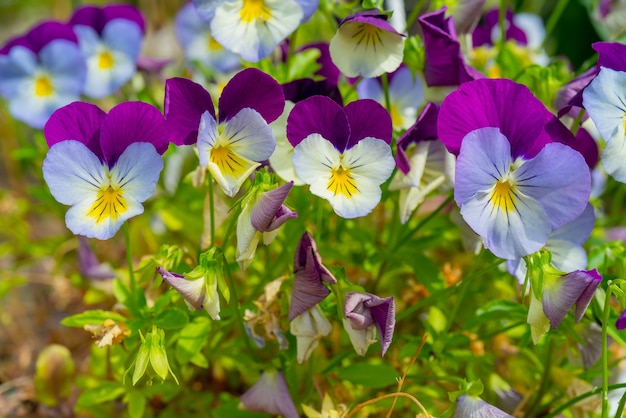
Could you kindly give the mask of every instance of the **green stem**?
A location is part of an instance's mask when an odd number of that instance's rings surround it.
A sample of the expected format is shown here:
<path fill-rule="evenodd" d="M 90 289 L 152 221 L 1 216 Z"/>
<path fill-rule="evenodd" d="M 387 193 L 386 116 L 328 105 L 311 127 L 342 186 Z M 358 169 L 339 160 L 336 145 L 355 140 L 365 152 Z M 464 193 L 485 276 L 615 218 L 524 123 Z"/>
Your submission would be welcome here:
<path fill-rule="evenodd" d="M 603 388 L 597 387 L 592 390 L 571 399 L 567 402 L 563 404 L 556 409 L 550 413 L 544 416 L 544 418 L 553 418 L 559 416 L 561 412 L 567 410 L 572 406 L 581 401 L 589 397 L 597 394 L 604 390 Z M 608 388 L 609 391 L 622 388 L 626 388 L 626 383 L 620 383 L 618 384 L 610 385 Z"/>
<path fill-rule="evenodd" d="M 548 388 L 551 365 L 553 343 L 551 339 L 548 342 L 546 357 L 546 359 L 543 366 L 544 366 L 539 389 L 536 393 L 532 405 L 527 409 L 527 413 L 531 416 L 535 416 L 534 411 L 539 407 L 544 394 Z"/>
<path fill-rule="evenodd" d="M 130 233 L 128 223 L 126 221 L 123 225 L 124 236 L 126 249 L 126 257 L 129 274 L 130 286 L 131 293 L 134 298 L 136 288 L 136 284 L 134 272 L 134 268 L 132 258 L 131 242 L 130 237 Z"/>
<path fill-rule="evenodd" d="M 208 178 L 208 191 L 209 195 L 210 213 L 210 236 L 211 246 L 215 246 L 215 224 L 214 201 L 214 197 L 213 180 L 211 175 L 209 173 Z"/>
<path fill-rule="evenodd" d="M 413 234 L 419 230 L 427 223 L 434 218 L 452 201 L 454 197 L 452 193 L 451 193 L 444 202 L 439 205 L 435 210 L 420 222 L 412 229 L 401 238 L 398 243 L 394 246 L 392 251 L 397 251 L 401 247 L 404 242 L 410 238 Z"/>
<path fill-rule="evenodd" d="M 420 0 L 415 6 L 411 12 L 411 13 L 407 19 L 405 30 L 403 31 L 407 33 L 422 9 L 424 5 L 425 1 L 426 0 Z"/>
<path fill-rule="evenodd" d="M 608 380 L 609 376 L 608 363 L 608 326 L 610 310 L 610 301 L 612 293 L 612 289 L 611 282 L 609 282 L 607 288 L 604 307 L 602 325 L 602 393 L 601 397 L 602 411 L 602 418 L 608 418 L 608 395 L 609 387 Z"/>
<path fill-rule="evenodd" d="M 391 113 L 391 105 L 389 93 L 389 89 L 388 74 L 384 72 L 381 76 L 381 80 L 383 91 L 385 103 L 385 106 L 388 112 Z"/>
<path fill-rule="evenodd" d="M 571 132 L 575 137 L 582 123 L 582 120 L 585 113 L 585 109 L 581 109 L 576 118 L 572 126 Z"/>
<path fill-rule="evenodd" d="M 545 28 L 546 34 L 545 32 L 545 37 L 540 48 L 544 48 L 546 43 L 550 38 L 550 37 L 565 9 L 569 1 L 570 0 L 559 0 L 559 1 L 553 10 L 546 24 Z"/>

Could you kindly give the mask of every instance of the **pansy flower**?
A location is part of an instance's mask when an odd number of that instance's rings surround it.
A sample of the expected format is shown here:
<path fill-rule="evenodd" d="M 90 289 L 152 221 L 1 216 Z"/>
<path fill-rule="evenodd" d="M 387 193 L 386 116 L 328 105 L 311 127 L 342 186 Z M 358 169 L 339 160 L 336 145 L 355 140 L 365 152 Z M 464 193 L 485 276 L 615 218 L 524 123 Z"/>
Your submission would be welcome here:
<path fill-rule="evenodd" d="M 35 128 L 42 128 L 52 113 L 57 109 L 78 99 L 83 89 L 86 75 L 86 64 L 80 50 L 76 36 L 70 25 L 48 21 L 34 27 L 26 34 L 12 39 L 0 49 L 0 95 L 7 99 L 11 116 Z"/>
<path fill-rule="evenodd" d="M 266 57 L 303 22 L 310 18 L 318 6 L 320 0 L 194 0 L 193 2 L 201 19 L 210 24 L 212 36 L 223 46 L 248 61 L 256 62 Z"/>
<path fill-rule="evenodd" d="M 579 152 L 559 142 L 574 142 L 574 137 L 532 94 L 526 87 L 506 79 L 483 79 L 464 84 L 444 100 L 439 113 L 438 134 L 448 150 L 457 156 L 455 179 L 455 199 L 465 220 L 476 233 L 482 237 L 485 246 L 499 257 L 509 259 L 519 258 L 537 251 L 544 246 L 551 232 L 576 218 L 586 208 L 591 186 L 590 171 L 583 157 Z"/>
<path fill-rule="evenodd" d="M 513 418 L 513 416 L 486 402 L 476 396 L 468 395 L 461 395 L 456 400 L 456 406 L 453 418 L 479 417 L 492 418 Z"/>
<path fill-rule="evenodd" d="M 199 64 L 209 69 L 214 69 L 220 72 L 225 73 L 235 70 L 241 66 L 241 62 L 239 56 L 223 47 L 220 43 L 215 40 L 211 34 L 210 26 L 204 21 L 200 17 L 193 4 L 189 2 L 180 9 L 174 20 L 174 27 L 176 35 L 183 49 L 184 55 L 186 60 L 193 65 Z"/>
<path fill-rule="evenodd" d="M 212 319 L 219 320 L 220 306 L 219 295 L 217 291 L 218 281 L 215 275 L 208 275 L 196 278 L 188 279 L 183 275 L 168 271 L 161 267 L 157 267 L 157 271 L 165 281 L 183 297 L 186 304 L 190 309 L 200 310 L 205 309 Z"/>
<path fill-rule="evenodd" d="M 390 146 L 392 132 L 391 119 L 387 111 L 378 103 L 369 99 L 363 99 L 352 102 L 343 108 L 326 96 L 314 96 L 296 104 L 289 116 L 287 126 L 287 138 L 294 147 L 293 160 L 297 175 L 309 185 L 312 193 L 329 201 L 335 212 L 346 219 L 364 216 L 371 212 L 381 199 L 380 185 L 389 178 L 395 165 Z"/>
<path fill-rule="evenodd" d="M 404 50 L 405 35 L 398 32 L 389 24 L 387 15 L 381 13 L 377 10 L 367 10 L 347 17 L 341 21 L 338 29 L 330 42 L 330 53 L 333 61 L 343 74 L 349 77 L 361 76 L 365 78 L 376 77 L 396 70 L 402 62 Z"/>
<path fill-rule="evenodd" d="M 271 129 L 268 124 L 280 116 L 284 106 L 284 97 L 281 86 L 270 76 L 257 69 L 249 68 L 240 72 L 232 78 L 224 88 L 219 100 L 217 117 L 210 94 L 199 84 L 183 78 L 167 79 L 164 104 L 167 134 L 171 141 L 178 145 L 188 145 L 197 143 L 200 165 L 206 167 L 227 196 L 233 197 L 250 174 L 269 158 L 275 147 L 275 140 Z"/>
<path fill-rule="evenodd" d="M 59 203 L 71 206 L 66 215 L 66 225 L 75 234 L 105 240 L 112 237 L 126 220 L 142 213 L 144 209 L 141 203 L 153 195 L 163 164 L 161 154 L 165 152 L 168 146 L 167 140 L 163 134 L 164 126 L 163 116 L 157 108 L 142 102 L 124 102 L 112 108 L 108 114 L 94 105 L 81 102 L 75 102 L 56 111 L 44 126 L 44 135 L 50 148 L 43 164 L 43 174 L 52 194 Z"/>
<path fill-rule="evenodd" d="M 393 127 L 397 129 L 407 129 L 415 122 L 419 107 L 423 104 L 424 98 L 424 90 L 420 76 L 416 74 L 412 74 L 408 67 L 402 66 L 389 75 L 388 95 L 391 106 L 389 110 L 392 120 Z M 366 98 L 375 100 L 381 104 L 385 104 L 384 94 L 381 80 L 377 78 L 365 78 L 357 86 L 357 91 L 360 98 Z"/>
<path fill-rule="evenodd" d="M 389 186 L 389 190 L 400 190 L 400 217 L 401 223 L 406 223 L 413 212 L 424 200 L 428 194 L 438 189 L 450 188 L 454 180 L 455 157 L 447 151 L 442 142 L 438 140 L 437 129 L 438 106 L 430 101 L 424 108 L 417 120 L 397 141 L 396 164 L 398 169 Z"/>
<path fill-rule="evenodd" d="M 348 292 L 346 296 L 344 307 L 344 312 L 347 322 L 344 320 L 344 327 L 348 332 L 352 343 L 358 354 L 363 355 L 366 353 L 368 347 L 372 342 L 371 333 L 376 329 L 379 333 L 383 357 L 391 343 L 395 326 L 395 305 L 393 297 L 383 298 L 368 293 Z"/>
<path fill-rule="evenodd" d="M 83 93 L 89 97 L 102 98 L 116 91 L 132 77 L 136 71 L 137 62 L 141 49 L 145 24 L 142 14 L 132 5 L 109 5 L 101 8 L 94 6 L 83 6 L 76 10 L 69 21 L 77 35 L 81 50 L 86 60 L 87 66 L 87 77 Z"/>
<path fill-rule="evenodd" d="M 292 399 L 287 386 L 284 375 L 281 371 L 273 370 L 266 370 L 261 375 L 257 382 L 241 396 L 241 401 L 245 408 L 251 411 L 263 412 L 275 415 L 279 415 L 285 418 L 298 418 L 298 413 Z"/>
<path fill-rule="evenodd" d="M 440 86 L 459 85 L 465 82 L 485 77 L 479 71 L 466 64 L 456 32 L 452 17 L 445 17 L 446 9 L 445 7 L 439 10 L 425 14 L 419 17 L 418 21 L 422 30 L 425 45 L 424 76 L 425 81 L 428 86 Z"/>

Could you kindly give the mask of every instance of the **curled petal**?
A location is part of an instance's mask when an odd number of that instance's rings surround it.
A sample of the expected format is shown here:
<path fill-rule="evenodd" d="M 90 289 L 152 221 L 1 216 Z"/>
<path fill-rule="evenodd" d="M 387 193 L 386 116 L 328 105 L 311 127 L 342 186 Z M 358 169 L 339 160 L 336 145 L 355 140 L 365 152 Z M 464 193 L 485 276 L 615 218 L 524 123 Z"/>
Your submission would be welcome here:
<path fill-rule="evenodd" d="M 453 418 L 479 417 L 484 418 L 513 418 L 513 416 L 493 406 L 477 397 L 466 395 L 461 395 L 457 400 L 456 409 Z"/>
<path fill-rule="evenodd" d="M 184 276 L 179 274 L 170 272 L 158 266 L 157 270 L 164 280 L 178 292 L 182 295 L 186 302 L 188 303 L 197 310 L 201 310 L 203 308 L 203 304 L 205 300 L 206 292 L 205 281 L 204 277 L 193 280 L 188 280 L 184 278 Z"/>
<path fill-rule="evenodd" d="M 602 276 L 594 269 L 589 271 L 579 270 L 569 273 L 563 276 L 552 286 L 544 286 L 542 302 L 545 315 L 549 318 L 553 329 L 557 328 L 563 320 L 571 308 L 575 305 L 575 321 L 580 321 L 598 286 L 602 280 Z"/>
<path fill-rule="evenodd" d="M 279 371 L 272 370 L 263 372 L 261 376 L 257 382 L 241 396 L 241 401 L 247 410 L 269 413 L 282 416 L 285 418 L 298 418 L 298 414 L 289 392 L 283 373 Z"/>
<path fill-rule="evenodd" d="M 257 231 L 264 232 L 278 228 L 288 219 L 292 217 L 297 217 L 296 213 L 287 209 L 283 204 L 293 185 L 293 182 L 289 182 L 275 189 L 269 191 L 262 194 L 252 208 L 251 215 L 251 220 L 252 224 Z"/>

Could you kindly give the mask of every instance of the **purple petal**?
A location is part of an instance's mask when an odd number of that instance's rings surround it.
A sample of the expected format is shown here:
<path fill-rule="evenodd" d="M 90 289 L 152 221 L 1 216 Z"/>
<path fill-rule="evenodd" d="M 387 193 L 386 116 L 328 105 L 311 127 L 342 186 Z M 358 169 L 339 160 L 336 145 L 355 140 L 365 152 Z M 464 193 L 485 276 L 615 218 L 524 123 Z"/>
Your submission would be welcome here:
<path fill-rule="evenodd" d="M 581 127 L 578 131 L 576 135 L 575 139 L 573 143 L 565 144 L 570 146 L 582 154 L 588 166 L 591 170 L 595 167 L 598 162 L 599 158 L 599 151 L 598 146 L 596 142 L 593 138 L 588 132 L 588 131 Z"/>
<path fill-rule="evenodd" d="M 410 170 L 410 163 L 405 151 L 411 143 L 417 143 L 421 141 L 432 140 L 438 138 L 437 129 L 437 124 L 439 109 L 437 105 L 432 102 L 428 102 L 415 122 L 397 141 L 397 152 L 395 157 L 397 167 L 406 175 Z"/>
<path fill-rule="evenodd" d="M 582 318 L 587 308 L 591 301 L 596 290 L 603 279 L 603 278 L 596 269 L 587 271 L 581 270 L 570 273 L 568 274 L 584 275 L 586 280 L 590 280 L 588 286 L 584 288 L 584 290 L 577 300 L 574 314 L 576 322 L 579 322 Z"/>
<path fill-rule="evenodd" d="M 289 392 L 283 373 L 278 371 L 265 371 L 256 383 L 242 395 L 240 399 L 247 410 L 252 411 L 264 412 L 276 415 L 280 415 L 286 418 L 298 418 L 298 414 Z"/>
<path fill-rule="evenodd" d="M 458 155 L 463 138 L 471 131 L 486 127 L 498 127 L 502 134 L 507 137 L 511 145 L 511 155 L 514 159 L 520 156 L 531 158 L 539 152 L 551 139 L 544 129 L 548 110 L 544 106 L 530 91 L 527 87 L 507 79 L 481 79 L 464 84 L 445 98 L 440 108 L 438 123 L 438 136 L 452 154 Z"/>
<path fill-rule="evenodd" d="M 353 292 L 348 292 L 345 298 L 344 309 L 344 313 L 346 317 L 350 322 L 352 328 L 356 330 L 362 330 L 374 324 L 374 319 L 370 310 L 366 309 L 365 302 L 371 299 L 372 295 L 367 293 Z"/>
<path fill-rule="evenodd" d="M 0 55 L 7 55 L 11 48 L 18 45 L 25 47 L 38 54 L 43 47 L 53 40 L 63 39 L 73 43 L 78 44 L 77 38 L 71 26 L 64 23 L 53 21 L 45 21 L 32 28 L 29 32 L 24 35 L 16 37 L 10 40 L 0 50 Z"/>
<path fill-rule="evenodd" d="M 293 211 L 286 206 L 282 204 L 277 212 L 275 217 L 270 224 L 267 229 L 268 232 L 277 229 L 284 224 L 287 220 L 299 217 L 298 216 L 297 213 Z"/>
<path fill-rule="evenodd" d="M 391 119 L 389 113 L 384 107 L 374 100 L 370 99 L 362 99 L 351 102 L 343 108 L 350 127 L 350 135 L 349 140 L 345 148 L 347 149 L 351 148 L 364 138 L 369 137 L 384 140 L 387 144 L 391 143 L 393 131 Z"/>
<path fill-rule="evenodd" d="M 583 108 L 583 100 L 582 91 L 586 88 L 599 72 L 599 67 L 596 66 L 577 76 L 560 89 L 555 100 L 555 107 L 559 109 L 558 114 L 559 118 L 566 114 L 570 114 L 571 117 L 576 118 L 580 109 Z M 572 108 L 579 108 L 576 110 L 572 111 Z"/>
<path fill-rule="evenodd" d="M 555 286 L 554 289 L 544 290 L 542 301 L 544 313 L 550 320 L 553 329 L 557 328 L 563 320 L 571 308 L 576 304 L 575 317 L 577 322 L 581 319 L 590 301 L 602 278 L 596 270 L 585 271 L 583 270 L 578 270 L 560 277 L 561 283 Z"/>
<path fill-rule="evenodd" d="M 597 42 L 591 45 L 598 54 L 598 60 L 597 65 L 598 69 L 601 67 L 606 67 L 618 71 L 626 71 L 626 45 L 615 42 Z"/>
<path fill-rule="evenodd" d="M 138 9 L 130 5 L 117 4 L 106 6 L 101 8 L 96 6 L 83 6 L 76 10 L 72 16 L 69 23 L 72 25 L 82 25 L 92 27 L 98 34 L 102 34 L 104 28 L 109 21 L 116 19 L 125 19 L 134 22 L 141 29 L 142 33 L 145 32 L 145 23 L 142 15 Z"/>
<path fill-rule="evenodd" d="M 329 97 L 339 105 L 343 107 L 343 100 L 341 93 L 336 84 L 332 84 L 327 80 L 316 81 L 306 78 L 291 81 L 282 85 L 283 90 L 286 100 L 296 103 L 313 96 L 319 95 Z"/>
<path fill-rule="evenodd" d="M 425 45 L 425 55 L 424 78 L 428 86 L 458 85 L 473 80 L 485 77 L 476 70 L 466 65 L 451 17 L 445 17 L 445 7 L 440 10 L 422 15 L 418 20 L 422 29 Z"/>
<path fill-rule="evenodd" d="M 385 31 L 390 32 L 397 34 L 401 36 L 406 36 L 396 31 L 390 23 L 388 23 L 388 16 L 379 12 L 380 11 L 373 9 L 375 10 L 369 10 L 363 11 L 347 17 L 340 22 L 339 27 L 345 23 L 350 22 L 356 22 L 365 23 L 376 27 Z"/>
<path fill-rule="evenodd" d="M 269 75 L 255 68 L 248 68 L 241 71 L 232 78 L 225 87 L 220 97 L 218 107 L 218 112 L 219 122 L 223 122 L 233 117 L 241 110 L 245 108 L 250 108 L 255 110 L 265 119 L 268 124 L 275 120 L 282 114 L 284 107 L 284 97 L 281 85 Z"/>
<path fill-rule="evenodd" d="M 615 325 L 618 330 L 622 330 L 626 329 L 626 310 L 624 310 L 621 314 L 617 320 Z"/>
<path fill-rule="evenodd" d="M 163 116 L 157 108 L 144 102 L 123 102 L 112 108 L 108 115 L 103 120 L 100 137 L 102 149 L 106 161 L 111 168 L 130 144 L 137 142 L 144 142 L 152 144 L 160 155 L 167 151 L 168 143 L 167 137 L 164 133 L 164 121 Z"/>
<path fill-rule="evenodd" d="M 292 146 L 296 146 L 303 140 L 310 135 L 316 133 L 332 143 L 338 151 L 343 152 L 346 148 L 350 134 L 350 128 L 348 120 L 344 111 L 339 105 L 329 98 L 324 96 L 314 96 L 297 103 L 288 116 L 286 132 L 287 132 L 287 137 Z"/>
<path fill-rule="evenodd" d="M 508 414 L 477 397 L 467 395 L 463 395 L 457 398 L 456 409 L 453 418 L 479 417 L 484 418 L 513 418 L 513 416 Z"/>
<path fill-rule="evenodd" d="M 169 141 L 177 145 L 191 145 L 197 143 L 198 129 L 202 114 L 207 110 L 215 120 L 215 112 L 213 102 L 209 93 L 199 84 L 184 78 L 171 78 L 166 81 L 164 102 L 165 126 Z"/>
<path fill-rule="evenodd" d="M 393 297 L 383 298 L 373 295 L 372 294 L 370 299 L 364 303 L 365 307 L 370 309 L 371 313 L 380 336 L 382 351 L 383 357 L 392 341 L 395 325 L 395 303 Z"/>
<path fill-rule="evenodd" d="M 47 143 L 50 147 L 59 142 L 66 140 L 75 140 L 81 142 L 86 146 L 102 161 L 104 161 L 104 157 L 100 142 L 100 129 L 106 113 L 95 105 L 89 103 L 79 102 L 74 102 L 55 111 L 51 116 L 44 127 L 44 134 Z"/>
<path fill-rule="evenodd" d="M 204 278 L 200 278 L 195 280 L 188 280 L 184 278 L 184 276 L 179 274 L 170 272 L 159 266 L 157 269 L 158 272 L 167 283 L 183 296 L 186 301 L 197 310 L 202 310 L 206 292 L 204 285 L 200 286 L 195 285 L 199 279 L 204 283 Z"/>
<path fill-rule="evenodd" d="M 302 236 L 299 242 L 294 261 L 294 273 L 299 270 L 306 268 L 310 253 L 314 254 L 314 262 L 322 268 L 320 271 L 322 280 L 328 283 L 336 284 L 337 282 L 333 275 L 323 266 L 321 256 L 319 255 L 316 243 L 308 231 L 305 231 Z"/>
<path fill-rule="evenodd" d="M 304 45 L 300 50 L 302 51 L 313 48 L 320 50 L 320 57 L 315 61 L 321 66 L 319 70 L 316 71 L 315 75 L 319 75 L 325 78 L 331 86 L 337 86 L 341 73 L 337 66 L 332 62 L 328 43 L 322 42 Z"/>
<path fill-rule="evenodd" d="M 285 200 L 292 188 L 294 182 L 289 182 L 279 187 L 266 192 L 262 193 L 252 208 L 251 213 L 251 222 L 253 226 L 257 231 L 264 232 L 269 231 L 273 220 L 275 220 L 279 212 L 283 206 Z"/>
<path fill-rule="evenodd" d="M 96 256 L 89 245 L 86 237 L 79 235 L 79 245 L 78 250 L 79 268 L 81 275 L 86 278 L 91 280 L 95 279 L 96 280 L 106 279 L 115 277 L 113 270 L 100 263 Z"/>

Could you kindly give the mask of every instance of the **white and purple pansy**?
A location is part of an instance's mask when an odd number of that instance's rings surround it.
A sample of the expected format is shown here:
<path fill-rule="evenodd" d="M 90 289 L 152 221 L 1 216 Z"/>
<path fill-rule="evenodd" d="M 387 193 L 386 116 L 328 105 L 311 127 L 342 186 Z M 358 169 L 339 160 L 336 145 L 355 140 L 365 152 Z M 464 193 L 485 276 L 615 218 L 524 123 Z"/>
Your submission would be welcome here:
<path fill-rule="evenodd" d="M 345 327 L 349 334 L 351 340 L 355 349 L 359 354 L 364 355 L 367 350 L 367 345 L 373 340 L 367 336 L 370 330 L 377 330 L 379 335 L 383 357 L 389 347 L 392 341 L 395 325 L 395 303 L 393 297 L 381 298 L 375 295 L 369 293 L 353 292 L 347 292 L 344 307 L 344 314 L 349 323 L 349 327 Z"/>
<path fill-rule="evenodd" d="M 60 203 L 71 206 L 66 215 L 66 225 L 73 233 L 103 240 L 112 238 L 126 220 L 143 212 L 142 203 L 153 194 L 163 165 L 161 154 L 167 150 L 168 142 L 163 134 L 164 126 L 163 116 L 156 107 L 142 102 L 124 102 L 116 106 L 107 114 L 95 105 L 81 102 L 75 102 L 56 111 L 44 127 L 44 135 L 50 148 L 43 164 L 43 174 L 53 196 Z"/>
<path fill-rule="evenodd" d="M 71 17 L 69 22 L 74 29 L 87 64 L 87 77 L 83 92 L 86 96 L 94 98 L 102 98 L 115 92 L 135 74 L 138 60 L 142 45 L 145 23 L 140 11 L 131 5 L 109 5 L 104 7 L 86 6 L 78 8 Z"/>
<path fill-rule="evenodd" d="M 36 26 L 24 35 L 12 39 L 0 49 L 0 94 L 8 101 L 10 114 L 17 119 L 35 128 L 41 129 L 55 110 L 80 98 L 86 78 L 86 64 L 80 50 L 76 36 L 70 25 L 52 21 L 46 21 Z"/>
<path fill-rule="evenodd" d="M 326 96 L 313 96 L 296 104 L 289 116 L 287 124 L 287 138 L 294 147 L 293 161 L 296 172 L 300 179 L 309 185 L 312 193 L 329 201 L 335 212 L 340 216 L 346 218 L 354 218 L 368 215 L 380 201 L 382 194 L 380 187 L 391 175 L 395 166 L 390 146 L 392 135 L 391 119 L 388 112 L 378 103 L 369 99 L 363 99 L 352 102 L 343 108 Z"/>
<path fill-rule="evenodd" d="M 219 99 L 217 117 L 210 94 L 199 84 L 183 78 L 167 79 L 165 94 L 165 115 L 167 134 L 171 142 L 180 145 L 197 144 L 200 165 L 206 167 L 227 196 L 232 197 L 237 193 L 245 180 L 265 161 L 271 156 L 276 146 L 275 139 L 269 124 L 281 115 L 284 107 L 284 96 L 281 86 L 270 76 L 257 69 L 250 68 L 241 71 L 232 78 L 224 88 Z"/>

